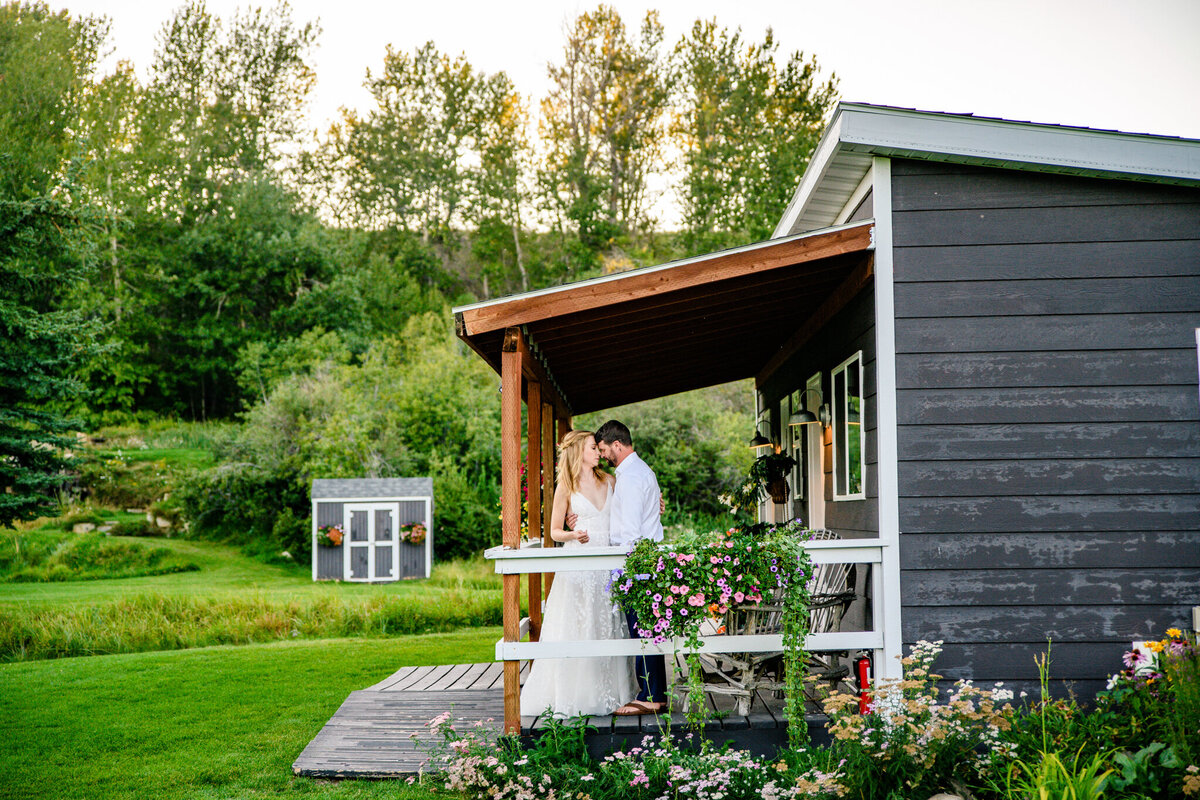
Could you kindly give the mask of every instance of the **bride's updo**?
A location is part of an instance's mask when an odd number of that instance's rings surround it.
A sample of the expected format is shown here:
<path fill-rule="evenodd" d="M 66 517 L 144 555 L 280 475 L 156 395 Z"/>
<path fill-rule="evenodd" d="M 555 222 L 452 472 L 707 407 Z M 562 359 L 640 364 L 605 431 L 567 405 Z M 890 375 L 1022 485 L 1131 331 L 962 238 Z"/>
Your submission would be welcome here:
<path fill-rule="evenodd" d="M 594 432 L 586 430 L 572 430 L 565 434 L 558 446 L 559 454 L 556 477 L 557 483 L 571 493 L 578 491 L 583 468 L 582 457 L 584 448 L 589 440 L 593 440 Z M 597 465 L 593 470 L 596 480 L 602 483 L 608 478 L 608 474 Z"/>

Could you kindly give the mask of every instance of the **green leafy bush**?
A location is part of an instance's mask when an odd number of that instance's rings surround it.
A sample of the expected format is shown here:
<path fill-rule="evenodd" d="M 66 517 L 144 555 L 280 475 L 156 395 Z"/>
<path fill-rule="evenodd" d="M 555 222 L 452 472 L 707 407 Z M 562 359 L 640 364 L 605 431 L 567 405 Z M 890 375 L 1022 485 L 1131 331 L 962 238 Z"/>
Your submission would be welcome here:
<path fill-rule="evenodd" d="M 166 530 L 144 519 L 116 522 L 108 532 L 110 536 L 119 537 L 123 536 L 132 537 L 162 537 L 166 535 Z"/>
<path fill-rule="evenodd" d="M 301 484 L 294 473 L 268 471 L 251 464 L 225 464 L 198 475 L 182 487 L 176 494 L 182 513 L 191 523 L 192 535 L 240 543 L 255 554 L 273 556 L 287 550 L 295 560 L 303 561 L 312 552 L 305 521 L 309 518 L 309 501 L 307 487 Z"/>

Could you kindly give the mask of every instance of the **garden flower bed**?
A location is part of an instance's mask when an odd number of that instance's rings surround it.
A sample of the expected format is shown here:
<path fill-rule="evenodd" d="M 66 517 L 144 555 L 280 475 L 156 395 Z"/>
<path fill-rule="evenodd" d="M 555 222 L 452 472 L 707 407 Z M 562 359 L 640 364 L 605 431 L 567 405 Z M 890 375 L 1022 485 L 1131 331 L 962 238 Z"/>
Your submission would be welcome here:
<path fill-rule="evenodd" d="M 554 723 L 532 742 L 513 736 L 494 738 L 479 727 L 459 732 L 444 714 L 429 722 L 438 737 L 422 782 L 429 787 L 475 798 L 611 800 L 841 798 L 880 800 L 925 800 L 943 791 L 969 800 L 1042 798 L 1164 800 L 1200 796 L 1200 656 L 1195 637 L 1172 628 L 1165 639 L 1147 646 L 1145 653 L 1127 655 L 1127 668 L 1116 674 L 1092 707 L 1084 708 L 1072 699 L 1052 699 L 1049 694 L 1050 652 L 1040 659 L 1042 697 L 1017 701 L 1003 686 L 985 690 L 964 680 L 938 690 L 941 677 L 932 670 L 941 643 L 919 642 L 905 659 L 903 679 L 877 684 L 867 713 L 858 713 L 858 696 L 834 693 L 824 701 L 833 740 L 828 747 L 788 746 L 772 758 L 757 758 L 745 752 L 719 749 L 691 738 L 649 737 L 639 746 L 598 759 L 588 756 L 581 723 Z"/>

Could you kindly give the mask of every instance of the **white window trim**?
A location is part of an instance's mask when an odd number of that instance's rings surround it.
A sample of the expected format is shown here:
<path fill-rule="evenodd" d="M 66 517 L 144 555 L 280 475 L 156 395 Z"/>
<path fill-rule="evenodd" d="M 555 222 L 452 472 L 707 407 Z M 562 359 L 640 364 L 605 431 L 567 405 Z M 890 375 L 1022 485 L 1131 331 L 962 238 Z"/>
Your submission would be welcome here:
<path fill-rule="evenodd" d="M 865 438 L 865 429 L 866 409 L 865 404 L 863 354 L 860 350 L 845 360 L 831 371 L 830 400 L 832 415 L 831 425 L 833 429 L 832 443 L 833 467 L 833 489 L 832 496 L 834 502 L 861 500 L 866 498 L 867 480 Z M 837 373 L 845 371 L 854 360 L 858 360 L 858 384 L 860 395 L 860 422 L 858 429 L 861 465 L 861 490 L 856 493 L 840 493 L 842 481 L 839 472 L 839 461 L 837 447 L 837 428 L 847 416 L 845 408 L 837 408 L 835 387 Z M 848 442 L 851 432 L 847 425 L 846 436 Z"/>
<path fill-rule="evenodd" d="M 813 429 L 806 432 L 803 444 L 808 460 L 808 487 L 806 487 L 808 521 L 810 528 L 825 529 L 824 427 L 820 425 L 803 427 Z M 808 392 L 805 402 L 805 407 L 819 417 L 822 400 L 822 386 L 823 372 L 817 372 L 809 378 L 804 387 Z"/>

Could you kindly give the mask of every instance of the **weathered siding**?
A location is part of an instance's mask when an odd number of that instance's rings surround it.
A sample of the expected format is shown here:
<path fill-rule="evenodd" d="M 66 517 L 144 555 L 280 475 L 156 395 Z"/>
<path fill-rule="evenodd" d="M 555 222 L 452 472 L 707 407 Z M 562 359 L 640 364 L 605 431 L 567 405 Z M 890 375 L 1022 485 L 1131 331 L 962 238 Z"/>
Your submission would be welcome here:
<path fill-rule="evenodd" d="M 1052 678 L 1071 680 L 1085 697 L 1098 690 L 1132 639 L 1160 636 L 1170 625 L 1185 627 L 1200 596 L 1200 436 L 1195 329 L 1200 326 L 1200 190 L 897 160 L 892 163 L 903 639 L 945 639 L 940 674 L 1026 686 L 1036 681 L 1033 657 L 1053 639 Z"/>
<path fill-rule="evenodd" d="M 317 546 L 317 580 L 334 580 L 342 578 L 344 568 L 342 546 L 332 547 Z M 317 527 L 343 524 L 343 503 L 317 502 Z"/>
<path fill-rule="evenodd" d="M 876 373 L 876 356 L 873 284 L 868 284 L 826 327 L 767 379 L 759 388 L 772 412 L 772 439 L 778 443 L 787 421 L 776 419 L 779 401 L 795 390 L 804 388 L 809 377 L 819 371 L 822 377 L 821 397 L 824 404 L 831 401 L 831 371 L 861 349 L 863 356 L 863 391 L 865 436 L 864 463 L 865 499 L 833 502 L 832 441 L 830 430 L 825 432 L 823 452 L 825 527 L 838 533 L 845 538 L 873 538 L 878 532 Z M 796 512 L 805 515 L 801 507 Z"/>

